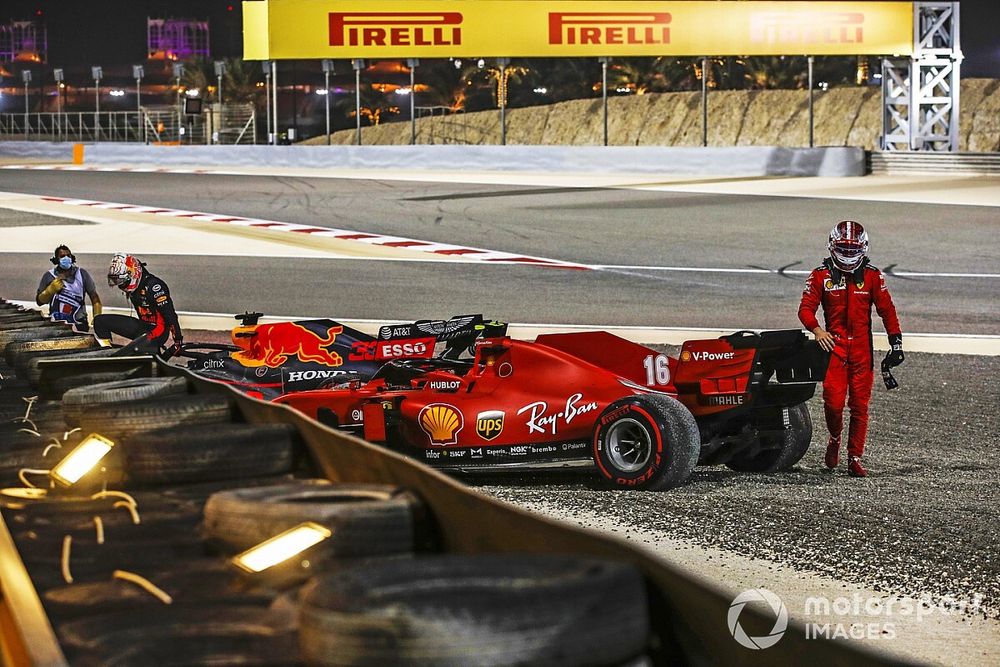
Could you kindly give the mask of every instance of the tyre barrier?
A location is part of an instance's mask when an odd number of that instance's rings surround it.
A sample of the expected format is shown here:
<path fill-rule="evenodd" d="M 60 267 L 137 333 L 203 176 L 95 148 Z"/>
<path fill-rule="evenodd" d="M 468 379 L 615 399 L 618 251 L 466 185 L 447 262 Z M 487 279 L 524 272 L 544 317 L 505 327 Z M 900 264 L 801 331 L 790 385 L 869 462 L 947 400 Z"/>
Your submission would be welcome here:
<path fill-rule="evenodd" d="M 725 621 L 731 597 L 622 542 L 530 515 L 471 490 L 415 461 L 332 430 L 285 407 L 255 400 L 150 357 L 106 358 L 89 352 L 24 357 L 57 349 L 24 343 L 59 339 L 55 328 L 39 327 L 6 340 L 16 369 L 0 361 L 0 548 L 0 613 L 14 621 L 1 627 L 3 645 L 33 665 L 147 665 L 152 664 L 343 665 L 408 664 L 634 665 L 696 663 L 783 664 L 807 658 L 815 666 L 893 664 L 890 659 L 841 643 L 811 639 L 792 631 L 766 652 L 747 652 L 730 637 Z M 292 561 L 299 578 L 248 577 L 228 564 L 229 555 L 304 520 L 326 526 L 331 536 L 302 561 Z M 89 482 L 63 492 L 49 487 L 45 471 L 91 431 L 110 437 L 116 444 Z M 766 613 L 746 607 L 747 621 L 767 625 Z M 1 299 L 0 314 L 14 312 Z"/>

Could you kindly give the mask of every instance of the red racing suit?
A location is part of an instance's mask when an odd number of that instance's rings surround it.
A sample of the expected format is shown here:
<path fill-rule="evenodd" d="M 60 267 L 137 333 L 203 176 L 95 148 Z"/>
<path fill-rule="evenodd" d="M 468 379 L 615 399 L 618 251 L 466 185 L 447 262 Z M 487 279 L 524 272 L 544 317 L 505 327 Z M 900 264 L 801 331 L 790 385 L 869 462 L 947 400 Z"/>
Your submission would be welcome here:
<path fill-rule="evenodd" d="M 820 267 L 813 270 L 807 280 L 798 312 L 799 320 L 812 333 L 819 325 L 815 312 L 822 304 L 826 330 L 835 337 L 836 343 L 823 385 L 825 418 L 830 435 L 839 441 L 843 427 L 843 413 L 846 397 L 851 412 L 848 441 L 848 456 L 859 457 L 863 455 L 868 423 L 868 408 L 873 382 L 872 305 L 881 318 L 890 339 L 901 338 L 901 330 L 895 308 L 881 271 L 867 264 L 867 260 L 852 273 L 845 273 L 834 266 L 828 257 Z"/>

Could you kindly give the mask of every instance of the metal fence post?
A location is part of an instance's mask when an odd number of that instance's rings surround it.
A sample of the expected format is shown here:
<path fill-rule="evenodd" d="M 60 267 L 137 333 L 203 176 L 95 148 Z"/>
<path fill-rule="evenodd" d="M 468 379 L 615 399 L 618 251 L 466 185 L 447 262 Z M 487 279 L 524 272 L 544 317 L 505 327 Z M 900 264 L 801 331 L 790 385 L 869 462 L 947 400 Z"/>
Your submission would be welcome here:
<path fill-rule="evenodd" d="M 602 67 L 602 92 L 603 114 L 603 145 L 607 147 L 609 142 L 608 121 L 608 105 L 607 82 L 607 72 L 609 57 L 600 57 L 599 61 Z"/>
<path fill-rule="evenodd" d="M 708 90 L 707 86 L 708 70 L 708 58 L 703 56 L 702 61 L 702 146 L 707 148 L 707 129 L 708 117 L 707 94 Z"/>
<path fill-rule="evenodd" d="M 419 63 L 419 59 L 411 58 L 407 62 L 410 72 L 410 105 L 411 127 L 411 145 L 416 145 L 415 100 L 415 70 Z"/>
<path fill-rule="evenodd" d="M 330 105 L 331 92 L 330 89 L 330 75 L 334 70 L 334 64 L 332 60 L 324 59 L 322 62 L 322 69 L 324 73 L 325 87 L 325 126 L 327 145 L 331 145 L 332 141 L 331 134 Z"/>
<path fill-rule="evenodd" d="M 277 65 L 276 59 L 271 61 L 272 96 L 272 105 L 273 111 L 272 113 L 273 123 L 272 144 L 276 146 L 278 142 L 278 88 Z"/>
<path fill-rule="evenodd" d="M 355 71 L 356 96 L 356 145 L 362 145 L 361 122 L 360 110 L 361 110 L 360 75 L 361 69 L 365 68 L 365 61 L 361 59 L 353 59 L 352 64 Z"/>
<path fill-rule="evenodd" d="M 497 63 L 499 67 L 498 92 L 500 107 L 500 118 L 501 140 L 501 145 L 506 145 L 506 79 L 505 74 L 507 66 L 510 62 L 508 58 L 498 58 Z"/>
<path fill-rule="evenodd" d="M 814 147 L 814 82 L 814 56 L 811 55 L 807 57 L 808 69 L 808 144 L 810 148 Z"/>

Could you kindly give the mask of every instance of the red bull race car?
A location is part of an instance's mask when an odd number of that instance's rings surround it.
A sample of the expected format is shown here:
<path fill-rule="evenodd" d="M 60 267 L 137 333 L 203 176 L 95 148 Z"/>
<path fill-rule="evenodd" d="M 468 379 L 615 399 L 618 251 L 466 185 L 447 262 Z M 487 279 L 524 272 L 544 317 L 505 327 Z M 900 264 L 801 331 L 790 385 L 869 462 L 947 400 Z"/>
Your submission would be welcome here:
<path fill-rule="evenodd" d="M 246 313 L 235 317 L 241 323 L 231 331 L 232 345 L 193 343 L 183 345 L 176 356 L 187 359 L 187 367 L 202 376 L 232 385 L 258 398 L 269 400 L 284 394 L 312 389 L 349 380 L 367 380 L 388 362 L 405 359 L 455 358 L 467 352 L 478 336 L 504 335 L 507 324 L 485 321 L 482 315 L 464 315 L 445 320 L 425 320 L 381 327 L 377 336 L 372 336 L 330 319 L 320 319 L 259 324 L 261 313 Z"/>
<path fill-rule="evenodd" d="M 277 399 L 325 423 L 421 459 L 434 467 L 463 471 L 592 466 L 611 484 L 622 488 L 667 489 L 686 482 L 696 464 L 724 464 L 736 470 L 767 472 L 788 469 L 806 453 L 813 429 L 805 404 L 824 375 L 829 356 L 798 330 L 735 333 L 718 339 L 686 341 L 677 359 L 605 332 L 544 335 L 529 343 L 501 335 L 475 340 L 471 359 L 437 357 L 388 361 L 368 381 L 352 380 L 330 388 L 285 394 Z"/>

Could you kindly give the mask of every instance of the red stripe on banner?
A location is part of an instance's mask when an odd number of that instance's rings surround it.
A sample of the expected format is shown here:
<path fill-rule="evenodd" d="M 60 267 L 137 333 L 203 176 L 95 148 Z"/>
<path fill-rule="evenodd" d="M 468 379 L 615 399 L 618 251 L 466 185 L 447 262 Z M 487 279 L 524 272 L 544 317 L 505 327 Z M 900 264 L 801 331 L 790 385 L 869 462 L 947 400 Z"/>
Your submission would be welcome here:
<path fill-rule="evenodd" d="M 44 201 L 54 202 L 58 202 L 61 203 L 66 201 L 66 200 L 62 198 L 50 197 L 42 197 L 41 199 Z"/>
<path fill-rule="evenodd" d="M 247 220 L 243 218 L 234 217 L 230 218 L 213 218 L 212 221 L 215 222 L 228 222 L 243 221 Z"/>
<path fill-rule="evenodd" d="M 286 225 L 284 223 L 266 222 L 258 222 L 256 223 L 252 223 L 248 226 L 255 227 L 262 227 L 266 228 L 273 227 L 282 227 Z"/>
<path fill-rule="evenodd" d="M 449 255 L 481 254 L 485 253 L 486 251 L 477 250 L 471 249 L 449 249 L 445 250 L 437 250 L 432 252 L 436 254 Z"/>
<path fill-rule="evenodd" d="M 310 234 L 312 233 L 327 232 L 331 231 L 327 228 L 318 228 L 312 227 L 314 228 L 291 229 L 287 231 Z"/>
<path fill-rule="evenodd" d="M 143 213 L 155 214 L 166 213 L 172 212 L 172 210 L 170 209 L 153 209 L 155 210 L 143 211 Z"/>
<path fill-rule="evenodd" d="M 192 218 L 207 215 L 203 213 L 189 213 L 187 214 L 180 214 L 175 217 L 186 218 Z"/>
<path fill-rule="evenodd" d="M 388 242 L 379 244 L 379 245 L 387 247 L 407 247 L 424 246 L 431 245 L 430 243 L 419 241 L 396 241 L 392 242 Z"/>

